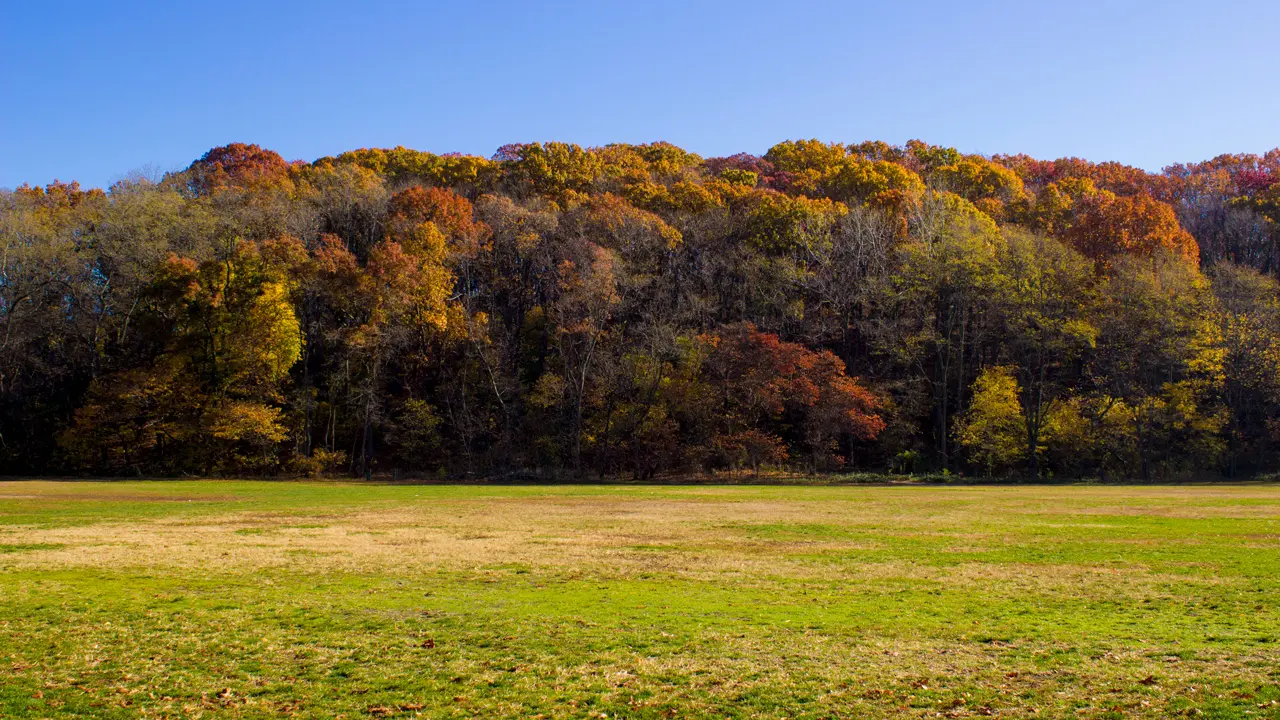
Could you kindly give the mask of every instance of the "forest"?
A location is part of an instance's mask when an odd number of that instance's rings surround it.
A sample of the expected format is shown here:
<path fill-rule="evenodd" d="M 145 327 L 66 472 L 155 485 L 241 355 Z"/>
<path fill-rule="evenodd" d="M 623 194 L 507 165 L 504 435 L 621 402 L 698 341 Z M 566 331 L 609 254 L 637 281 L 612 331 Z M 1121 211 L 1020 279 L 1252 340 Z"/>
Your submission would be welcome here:
<path fill-rule="evenodd" d="M 214 148 L 181 172 L 131 176 L 102 191 L 59 182 L 0 190 L 0 473 L 13 475 L 178 476 L 377 476 L 451 478 L 651 479 L 740 473 L 946 473 L 975 478 L 1153 480 L 1247 477 L 1272 470 L 1280 448 L 1280 152 L 1228 155 L 1151 172 L 1113 162 L 967 154 L 922 142 L 845 144 L 805 140 L 779 143 L 763 154 L 704 158 L 667 143 L 586 148 L 558 142 L 507 145 L 490 157 L 367 148 L 303 163 L 247 143 Z"/>

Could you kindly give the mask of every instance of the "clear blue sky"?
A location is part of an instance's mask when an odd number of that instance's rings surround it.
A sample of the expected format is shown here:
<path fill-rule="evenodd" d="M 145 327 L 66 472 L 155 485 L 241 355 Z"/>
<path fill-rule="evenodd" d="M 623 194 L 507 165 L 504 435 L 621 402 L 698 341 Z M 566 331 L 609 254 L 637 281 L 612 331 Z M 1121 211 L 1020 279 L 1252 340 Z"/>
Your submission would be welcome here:
<path fill-rule="evenodd" d="M 1041 157 L 1113 159 L 1151 169 L 1228 152 L 1260 152 L 1280 144 L 1280 3 L 1275 0 L 1012 1 L 784 2 L 765 1 L 403 2 L 354 1 L 64 2 L 0 0 L 0 187 L 62 179 L 103 186 L 134 168 L 181 168 L 211 147 L 235 141 L 260 143 L 291 159 L 310 159 L 358 147 L 395 145 L 489 155 L 504 142 L 560 139 L 586 145 L 667 140 L 707 156 L 744 151 L 761 153 L 778 140 L 807 137 L 841 141 L 922 139 L 972 152 L 1025 152 Z"/>

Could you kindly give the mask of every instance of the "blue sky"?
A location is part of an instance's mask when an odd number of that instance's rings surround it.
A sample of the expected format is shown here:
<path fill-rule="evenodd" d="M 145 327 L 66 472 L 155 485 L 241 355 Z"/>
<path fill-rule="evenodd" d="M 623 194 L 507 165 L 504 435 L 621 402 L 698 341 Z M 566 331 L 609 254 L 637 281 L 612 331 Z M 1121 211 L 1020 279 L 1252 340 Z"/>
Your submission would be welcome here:
<path fill-rule="evenodd" d="M 490 154 L 507 141 L 562 140 L 588 145 L 667 140 L 707 156 L 743 151 L 760 153 L 782 139 L 809 137 L 840 141 L 922 139 L 972 152 L 1113 159 L 1151 169 L 1228 152 L 1260 152 L 1280 144 L 1280 44 L 1280 4 L 1273 0 L 1010 2 L 931 0 L 889 2 L 637 1 L 555 2 L 179 2 L 55 3 L 0 0 L 0 188 L 61 179 L 102 186 L 136 168 L 180 169 L 212 147 L 234 141 L 260 143 L 291 159 L 310 159 L 358 147 L 403 145 L 425 150 Z"/>

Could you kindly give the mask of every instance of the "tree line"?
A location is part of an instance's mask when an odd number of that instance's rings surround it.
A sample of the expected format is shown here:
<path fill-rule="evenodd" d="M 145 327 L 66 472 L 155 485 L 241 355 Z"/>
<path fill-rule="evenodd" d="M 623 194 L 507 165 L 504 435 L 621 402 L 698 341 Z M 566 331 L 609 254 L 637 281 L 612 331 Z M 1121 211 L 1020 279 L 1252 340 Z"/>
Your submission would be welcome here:
<path fill-rule="evenodd" d="M 1228 155 L 1153 173 L 1115 163 L 971 155 L 921 142 L 842 144 L 810 140 L 782 142 L 763 155 L 704 158 L 666 143 L 585 148 L 556 142 L 506 145 L 491 158 L 396 149 L 362 149 L 306 163 L 244 143 L 215 148 L 181 172 L 122 180 L 104 191 L 61 182 L 0 193 L 0 472 L 123 475 L 390 473 L 442 476 L 653 477 L 727 470 L 947 472 L 986 476 L 1127 478 L 1234 477 L 1270 470 L 1280 447 L 1280 153 Z"/>

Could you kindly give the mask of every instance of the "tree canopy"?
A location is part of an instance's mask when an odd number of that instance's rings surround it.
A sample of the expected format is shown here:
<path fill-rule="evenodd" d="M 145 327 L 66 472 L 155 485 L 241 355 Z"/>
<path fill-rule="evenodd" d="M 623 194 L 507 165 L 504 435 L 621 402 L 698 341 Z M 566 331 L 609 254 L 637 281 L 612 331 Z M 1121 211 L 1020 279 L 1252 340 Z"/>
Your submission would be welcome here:
<path fill-rule="evenodd" d="M 1263 471 L 1280 457 L 1280 153 L 1226 155 L 1153 173 L 1111 162 L 970 154 L 917 141 L 894 145 L 793 140 L 756 155 L 705 158 L 664 142 L 586 148 L 561 142 L 507 144 L 489 158 L 406 149 L 360 149 L 304 163 L 251 144 L 224 145 L 159 180 L 130 179 L 102 191 L 61 182 L 0 192 L 0 461 L 5 473 L 77 473 L 113 475 L 383 473 L 481 477 L 515 473 L 607 477 L 779 469 L 818 473 L 853 469 L 1099 477 L 1231 476 Z"/>

